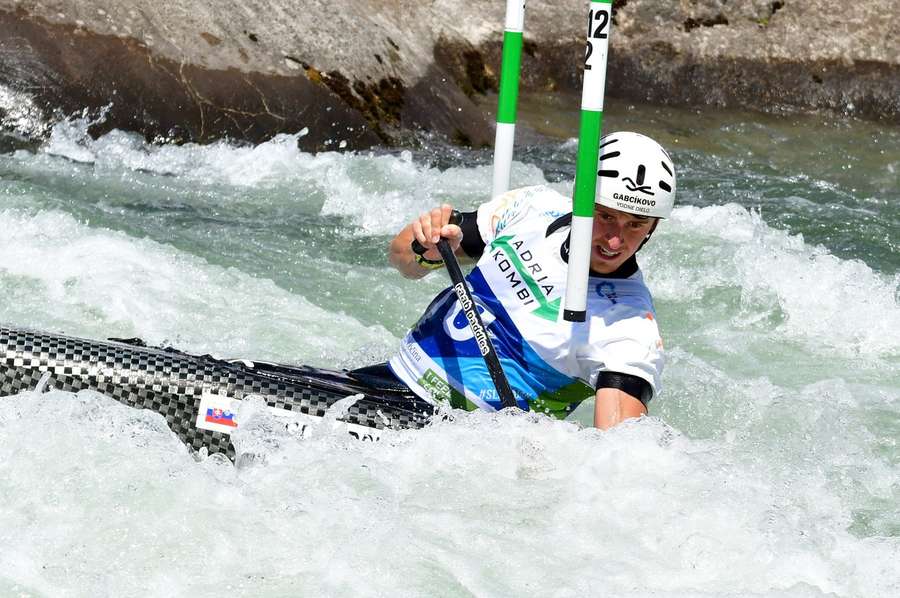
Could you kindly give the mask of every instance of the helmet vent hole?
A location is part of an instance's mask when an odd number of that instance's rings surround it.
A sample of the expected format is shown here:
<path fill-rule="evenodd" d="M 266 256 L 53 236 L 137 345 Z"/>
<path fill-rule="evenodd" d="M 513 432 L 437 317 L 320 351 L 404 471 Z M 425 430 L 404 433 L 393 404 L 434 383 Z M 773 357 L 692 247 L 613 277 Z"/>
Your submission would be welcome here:
<path fill-rule="evenodd" d="M 604 154 L 599 157 L 599 160 L 602 161 L 608 159 L 617 157 L 621 155 L 621 152 L 617 151 L 614 151 L 607 154 Z"/>
<path fill-rule="evenodd" d="M 669 175 L 673 175 L 672 169 L 665 162 L 661 162 L 662 167 L 667 171 Z"/>
<path fill-rule="evenodd" d="M 667 192 L 671 192 L 671 187 L 668 183 L 664 181 L 660 181 L 659 184 L 660 188 Z"/>
<path fill-rule="evenodd" d="M 602 177 L 619 178 L 619 170 L 598 170 L 598 177 Z"/>

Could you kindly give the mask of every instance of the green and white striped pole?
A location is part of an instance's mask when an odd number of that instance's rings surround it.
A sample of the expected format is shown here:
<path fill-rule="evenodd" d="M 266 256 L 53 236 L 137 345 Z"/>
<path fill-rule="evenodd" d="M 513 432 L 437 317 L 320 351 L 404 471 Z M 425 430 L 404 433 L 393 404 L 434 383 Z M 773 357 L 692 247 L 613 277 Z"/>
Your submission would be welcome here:
<path fill-rule="evenodd" d="M 498 102 L 497 121 L 494 151 L 494 161 L 492 198 L 509 190 L 514 140 L 523 37 L 525 0 L 507 0 Z"/>
<path fill-rule="evenodd" d="M 583 322 L 586 316 L 587 292 L 592 242 L 593 218 L 596 193 L 599 144 L 602 128 L 604 99 L 611 18 L 612 0 L 592 0 L 590 3 L 580 121 L 579 142 L 573 200 L 573 216 L 571 230 L 564 315 L 565 320 Z"/>

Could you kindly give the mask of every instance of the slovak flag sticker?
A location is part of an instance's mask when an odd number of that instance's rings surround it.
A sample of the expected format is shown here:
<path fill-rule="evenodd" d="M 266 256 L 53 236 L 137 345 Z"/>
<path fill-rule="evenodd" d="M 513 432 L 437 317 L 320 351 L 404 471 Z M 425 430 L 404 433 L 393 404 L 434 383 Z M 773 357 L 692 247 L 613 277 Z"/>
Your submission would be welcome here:
<path fill-rule="evenodd" d="M 224 425 L 231 427 L 237 427 L 237 424 L 234 419 L 235 417 L 234 413 L 218 408 L 207 408 L 205 419 L 206 422 Z"/>
<path fill-rule="evenodd" d="M 230 434 L 238 427 L 237 411 L 240 401 L 229 397 L 209 392 L 204 392 L 201 398 L 195 424 L 196 428 Z"/>

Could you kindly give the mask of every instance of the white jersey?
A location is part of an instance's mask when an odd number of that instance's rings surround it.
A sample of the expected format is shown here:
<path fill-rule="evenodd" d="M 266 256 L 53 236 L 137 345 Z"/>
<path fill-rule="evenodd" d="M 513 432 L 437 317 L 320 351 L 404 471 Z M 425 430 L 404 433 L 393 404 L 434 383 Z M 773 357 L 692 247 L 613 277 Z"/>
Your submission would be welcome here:
<path fill-rule="evenodd" d="M 639 270 L 627 278 L 590 277 L 586 322 L 567 322 L 562 317 L 567 271 L 562 249 L 568 238 L 567 225 L 548 233 L 548 227 L 569 212 L 570 200 L 545 186 L 513 190 L 479 207 L 477 215 L 478 230 L 486 246 L 483 255 L 466 278 L 519 406 L 565 418 L 582 400 L 591 397 L 599 372 L 608 371 L 636 376 L 650 383 L 654 396 L 659 389 L 664 354 L 651 297 Z M 452 288 L 439 294 L 401 344 L 401 351 L 388 363 L 395 374 L 416 393 L 426 399 L 448 400 L 455 408 L 498 410 L 502 405 Z"/>

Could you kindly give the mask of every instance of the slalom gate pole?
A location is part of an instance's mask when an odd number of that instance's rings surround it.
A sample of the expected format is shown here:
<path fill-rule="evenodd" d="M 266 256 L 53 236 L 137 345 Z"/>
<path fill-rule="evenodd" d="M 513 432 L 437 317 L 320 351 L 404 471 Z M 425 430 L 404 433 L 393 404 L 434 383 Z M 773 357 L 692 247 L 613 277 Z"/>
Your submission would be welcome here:
<path fill-rule="evenodd" d="M 503 42 L 494 154 L 494 163 L 492 193 L 491 198 L 495 197 L 507 191 L 510 185 L 510 175 L 514 143 L 517 103 L 523 42 L 525 0 L 507 0 Z"/>
<path fill-rule="evenodd" d="M 588 26 L 580 120 L 579 140 L 573 200 L 573 207 L 564 315 L 565 320 L 581 322 L 585 321 L 594 209 L 596 194 L 599 142 L 602 130 L 603 111 L 612 6 L 612 0 L 591 0 L 588 16 Z"/>

